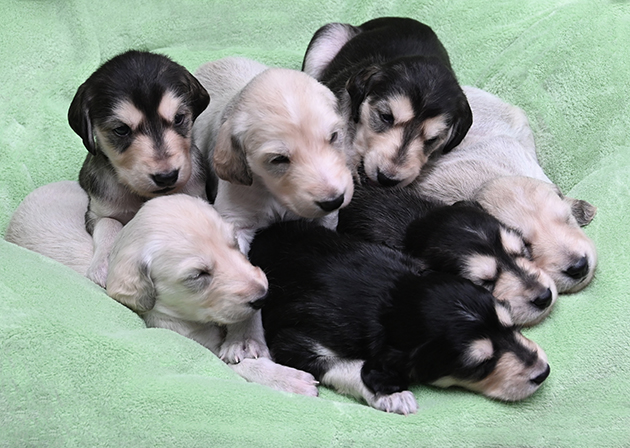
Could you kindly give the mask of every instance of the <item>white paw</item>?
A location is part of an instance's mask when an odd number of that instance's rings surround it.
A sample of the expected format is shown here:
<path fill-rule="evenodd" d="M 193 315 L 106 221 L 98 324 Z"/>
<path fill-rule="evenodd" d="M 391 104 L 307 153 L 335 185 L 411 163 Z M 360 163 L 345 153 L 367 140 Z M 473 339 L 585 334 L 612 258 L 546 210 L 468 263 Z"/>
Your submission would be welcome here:
<path fill-rule="evenodd" d="M 276 390 L 310 396 L 318 396 L 318 391 L 317 387 L 318 383 L 313 376 L 309 373 L 282 365 L 278 364 L 267 358 L 261 358 L 257 359 L 246 359 L 237 365 L 232 365 L 232 368 L 249 381 L 267 386 Z"/>
<path fill-rule="evenodd" d="M 106 284 L 108 272 L 108 261 L 107 259 L 103 262 L 90 264 L 85 274 L 87 278 L 103 288 L 106 288 Z"/>
<path fill-rule="evenodd" d="M 406 415 L 410 414 L 414 414 L 418 411 L 418 406 L 415 398 L 412 392 L 408 391 L 403 391 L 388 395 L 375 395 L 373 400 L 369 404 L 373 407 L 382 411 Z"/>
<path fill-rule="evenodd" d="M 239 340 L 226 340 L 222 345 L 220 349 L 219 356 L 223 361 L 229 364 L 235 364 L 247 358 L 269 358 L 270 354 L 265 342 L 250 338 Z"/>

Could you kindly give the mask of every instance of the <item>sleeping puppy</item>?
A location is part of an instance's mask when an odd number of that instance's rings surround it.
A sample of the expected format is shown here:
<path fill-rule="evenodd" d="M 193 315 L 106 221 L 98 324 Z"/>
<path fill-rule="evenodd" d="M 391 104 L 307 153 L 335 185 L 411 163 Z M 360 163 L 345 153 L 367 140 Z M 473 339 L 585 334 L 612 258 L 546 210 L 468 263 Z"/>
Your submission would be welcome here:
<path fill-rule="evenodd" d="M 214 204 L 218 212 L 235 226 L 240 248 L 246 255 L 256 230 L 277 221 L 307 218 L 333 229 L 337 222 L 337 211 L 348 204 L 353 194 L 353 182 L 344 151 L 343 120 L 337 109 L 337 101 L 331 91 L 311 77 L 299 71 L 268 67 L 245 58 L 227 58 L 205 64 L 196 71 L 196 75 L 213 98 L 212 104 L 199 118 L 193 127 L 193 138 L 208 159 L 219 178 L 216 197 Z M 245 357 L 269 355 L 264 339 L 254 336 L 263 333 L 259 315 L 249 323 L 229 327 L 221 357 L 228 362 L 237 362 Z"/>
<path fill-rule="evenodd" d="M 413 181 L 429 158 L 450 152 L 463 139 L 472 123 L 472 116 L 469 106 L 452 69 L 447 52 L 431 28 L 412 19 L 388 17 L 371 20 L 357 27 L 348 24 L 329 23 L 316 32 L 308 46 L 302 69 L 332 89 L 339 99 L 348 127 L 352 159 L 369 180 L 384 186 L 404 186 Z"/>
<path fill-rule="evenodd" d="M 411 383 L 425 383 L 441 387 L 460 386 L 500 400 L 521 400 L 533 394 L 547 377 L 550 370 L 545 353 L 533 342 L 524 338 L 512 322 L 508 311 L 486 290 L 461 277 L 435 272 L 419 273 L 414 260 L 395 250 L 303 222 L 283 222 L 261 231 L 252 242 L 250 260 L 266 272 L 269 282 L 269 291 L 263 311 L 265 334 L 275 361 L 313 374 L 318 381 L 343 393 L 362 399 L 377 409 L 403 414 L 416 413 L 418 404 L 408 388 Z"/>
<path fill-rule="evenodd" d="M 587 202 L 564 196 L 545 174 L 538 163 L 533 135 L 525 113 L 519 108 L 504 102 L 492 94 L 466 85 L 464 89 L 474 114 L 474 123 L 457 150 L 430 162 L 417 181 L 410 185 L 419 195 L 438 199 L 450 204 L 462 200 L 476 200 L 488 211 L 509 226 L 520 231 L 530 247 L 534 261 L 553 278 L 560 292 L 575 292 L 586 286 L 593 277 L 597 259 L 594 244 L 579 227 L 587 225 L 594 217 L 597 209 Z"/>
<path fill-rule="evenodd" d="M 107 291 L 108 295 L 130 308 L 141 316 L 149 327 L 170 329 L 201 344 L 217 355 L 225 333 L 225 326 L 249 319 L 263 305 L 268 285 L 264 272 L 250 264 L 237 247 L 233 228 L 203 199 L 177 194 L 148 200 L 117 236 L 110 257 Z M 92 254 L 92 241 L 84 226 L 84 217 L 89 198 L 77 182 L 65 181 L 42 186 L 28 195 L 13 215 L 5 239 L 69 265 L 82 274 L 87 272 Z M 247 359 L 231 367 L 244 378 L 276 389 L 308 395 L 317 395 L 314 379 L 310 374 L 276 364 L 267 358 Z"/>
<path fill-rule="evenodd" d="M 89 196 L 89 206 L 85 218 L 86 230 L 93 236 L 95 246 L 94 257 L 88 269 L 87 276 L 101 286 L 105 286 L 108 256 L 117 233 L 134 215 L 145 201 L 153 197 L 180 192 L 205 198 L 205 171 L 198 149 L 191 145 L 191 130 L 193 121 L 209 103 L 208 93 L 185 68 L 162 55 L 136 51 L 128 51 L 107 61 L 88 78 L 78 89 L 68 111 L 68 120 L 71 127 L 82 139 L 88 153 L 79 176 L 80 183 Z"/>
<path fill-rule="evenodd" d="M 356 188 L 353 200 L 339 215 L 338 231 L 355 235 L 365 240 L 384 244 L 407 253 L 420 260 L 426 268 L 461 276 L 489 290 L 509 311 L 516 325 L 532 325 L 539 322 L 550 313 L 557 296 L 557 289 L 551 278 L 531 261 L 529 250 L 520 234 L 504 225 L 474 202 L 459 202 L 451 206 L 434 200 L 420 198 L 410 189 L 387 189 L 367 185 Z"/>

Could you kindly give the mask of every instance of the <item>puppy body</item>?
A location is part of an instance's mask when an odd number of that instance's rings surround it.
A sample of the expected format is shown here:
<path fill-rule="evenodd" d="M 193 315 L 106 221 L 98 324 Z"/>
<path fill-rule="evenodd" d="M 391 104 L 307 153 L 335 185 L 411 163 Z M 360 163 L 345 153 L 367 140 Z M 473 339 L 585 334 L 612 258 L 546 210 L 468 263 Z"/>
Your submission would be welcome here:
<path fill-rule="evenodd" d="M 473 121 L 470 109 L 451 67 L 448 54 L 431 28 L 412 19 L 387 17 L 372 20 L 357 27 L 348 24 L 330 23 L 319 29 L 310 42 L 303 63 L 303 69 L 329 87 L 338 96 L 348 127 L 351 155 L 355 165 L 360 165 L 368 179 L 384 186 L 406 185 L 413 181 L 429 158 L 452 150 L 462 139 Z"/>
<path fill-rule="evenodd" d="M 418 195 L 431 197 L 450 204 L 462 200 L 475 200 L 501 221 L 520 232 L 530 246 L 534 262 L 554 279 L 559 292 L 575 292 L 586 286 L 593 277 L 597 261 L 596 251 L 593 243 L 579 227 L 587 225 L 594 217 L 597 209 L 587 202 L 564 196 L 543 172 L 537 160 L 534 138 L 525 113 L 519 108 L 508 104 L 491 94 L 476 88 L 465 86 L 464 90 L 473 111 L 474 123 L 456 151 L 430 162 L 416 182 L 410 186 Z"/>
<path fill-rule="evenodd" d="M 101 286 L 105 285 L 108 256 L 117 233 L 131 219 L 146 200 L 157 196 L 179 192 L 201 197 L 206 197 L 205 186 L 206 171 L 199 150 L 191 144 L 191 130 L 193 121 L 209 103 L 209 96 L 196 79 L 183 67 L 164 56 L 146 52 L 130 51 L 108 60 L 80 86 L 69 108 L 68 117 L 70 126 L 81 137 L 88 152 L 79 176 L 79 182 L 89 195 L 89 204 L 85 219 L 86 230 L 94 237 L 94 257 L 87 273 L 88 277 Z"/>
<path fill-rule="evenodd" d="M 350 202 L 353 190 L 352 178 L 344 152 L 343 120 L 338 112 L 336 99 L 330 91 L 312 78 L 298 71 L 268 67 L 244 58 L 226 58 L 203 65 L 195 73 L 213 98 L 213 103 L 200 117 L 193 129 L 194 141 L 198 144 L 219 178 L 215 206 L 222 216 L 235 225 L 242 250 L 245 254 L 256 230 L 278 220 L 303 218 L 312 219 L 332 228 L 336 225 L 337 210 Z"/>
<path fill-rule="evenodd" d="M 356 187 L 352 203 L 340 212 L 338 231 L 355 235 L 369 241 L 384 244 L 407 253 L 420 260 L 426 268 L 464 277 L 492 292 L 499 301 L 509 309 L 514 322 L 519 325 L 532 325 L 539 322 L 550 313 L 557 296 L 556 286 L 551 278 L 534 263 L 521 235 L 500 222 L 474 202 L 459 202 L 450 206 L 438 201 L 422 198 L 410 189 L 385 189 L 375 186 L 363 185 Z"/>
<path fill-rule="evenodd" d="M 169 329 L 196 341 L 217 354 L 225 336 L 225 326 L 249 319 L 262 305 L 268 286 L 264 272 L 250 264 L 237 247 L 232 226 L 222 220 L 216 211 L 202 199 L 179 194 L 150 199 L 118 234 L 111 251 L 106 293 L 139 314 L 149 327 Z M 85 275 L 92 259 L 93 241 L 83 225 L 89 197 L 77 182 L 64 181 L 43 186 L 28 195 L 13 215 L 6 234 L 7 240 L 45 255 L 69 266 Z M 231 368 L 249 381 L 265 384 L 275 389 L 316 396 L 317 390 L 312 376 L 288 367 L 280 366 L 267 359 L 247 359 Z"/>
<path fill-rule="evenodd" d="M 259 233 L 253 241 L 250 259 L 266 271 L 269 281 L 269 292 L 263 315 L 266 336 L 274 359 L 278 362 L 311 372 L 322 383 L 364 400 L 377 409 L 405 414 L 416 412 L 417 404 L 408 387 L 412 381 L 442 386 L 459 385 L 501 400 L 518 400 L 531 395 L 548 375 L 549 369 L 544 352 L 515 329 L 505 308 L 496 302 L 489 292 L 460 277 L 438 273 L 419 273 L 415 261 L 388 247 L 367 242 L 304 222 L 286 222 L 273 225 Z"/>

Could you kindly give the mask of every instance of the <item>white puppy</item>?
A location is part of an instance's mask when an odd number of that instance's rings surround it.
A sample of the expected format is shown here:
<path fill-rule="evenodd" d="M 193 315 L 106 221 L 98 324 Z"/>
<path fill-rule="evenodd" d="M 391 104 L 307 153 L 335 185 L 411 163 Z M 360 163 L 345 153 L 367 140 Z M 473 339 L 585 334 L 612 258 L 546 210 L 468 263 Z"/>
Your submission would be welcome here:
<path fill-rule="evenodd" d="M 575 292 L 587 285 L 593 277 L 597 261 L 594 244 L 580 228 L 592 221 L 597 209 L 587 202 L 563 196 L 558 189 L 545 174 L 538 163 L 534 138 L 526 115 L 520 108 L 506 103 L 488 92 L 467 86 L 463 88 L 473 112 L 473 124 L 465 138 L 455 150 L 430 163 L 412 186 L 419 194 L 452 203 L 462 200 L 477 200 L 485 209 L 507 225 L 520 231 L 531 248 L 532 257 L 536 264 L 550 275 L 555 282 L 559 292 Z"/>
<path fill-rule="evenodd" d="M 178 194 L 149 200 L 117 236 L 110 256 L 106 290 L 110 296 L 138 313 L 148 326 L 170 329 L 198 342 L 217 355 L 225 334 L 225 326 L 251 318 L 263 304 L 268 285 L 266 277 L 260 269 L 251 265 L 238 248 L 233 227 L 224 221 L 206 201 L 186 195 Z M 88 198 L 77 182 L 65 181 L 40 187 L 26 198 L 13 216 L 6 234 L 6 239 L 64 263 L 85 275 L 92 257 L 93 241 L 85 229 L 84 220 Z M 317 395 L 316 383 L 311 375 L 276 363 L 266 358 L 244 360 L 231 367 L 244 378 L 276 389 L 308 395 Z"/>
<path fill-rule="evenodd" d="M 214 206 L 221 215 L 235 226 L 240 249 L 246 254 L 256 231 L 278 221 L 305 218 L 315 220 L 332 230 L 337 226 L 337 210 L 349 203 L 353 193 L 353 180 L 346 154 L 344 140 L 345 121 L 339 113 L 337 100 L 331 91 L 311 77 L 299 71 L 269 67 L 245 58 L 225 58 L 202 65 L 194 74 L 212 97 L 210 107 L 201 114 L 193 126 L 193 140 L 209 160 L 210 169 L 219 177 Z M 247 357 L 269 356 L 264 339 L 257 337 L 263 332 L 259 314 L 249 322 L 230 327 L 220 356 L 228 362 L 236 362 Z"/>

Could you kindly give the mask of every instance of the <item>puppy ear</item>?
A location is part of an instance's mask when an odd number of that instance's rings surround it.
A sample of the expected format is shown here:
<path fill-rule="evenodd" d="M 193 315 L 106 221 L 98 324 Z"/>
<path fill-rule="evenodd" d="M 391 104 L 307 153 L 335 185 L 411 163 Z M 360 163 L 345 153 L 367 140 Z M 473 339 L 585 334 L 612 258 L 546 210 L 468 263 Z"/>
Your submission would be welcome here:
<path fill-rule="evenodd" d="M 466 97 L 462 92 L 458 99 L 458 103 L 453 117 L 452 118 L 453 121 L 449 139 L 445 143 L 441 152 L 444 154 L 448 153 L 460 143 L 466 135 L 473 122 L 473 117 L 471 109 Z"/>
<path fill-rule="evenodd" d="M 366 97 L 369 93 L 372 85 L 378 78 L 376 75 L 380 72 L 380 67 L 376 66 L 369 66 L 352 75 L 348 80 L 346 84 L 346 89 L 350 97 L 351 107 L 351 116 L 354 122 L 358 123 L 360 119 L 360 107 Z"/>
<path fill-rule="evenodd" d="M 206 89 L 202 85 L 191 73 L 187 71 L 187 81 L 189 89 L 188 93 L 193 115 L 193 121 L 206 109 L 210 101 L 210 96 Z"/>
<path fill-rule="evenodd" d="M 218 177 L 229 182 L 248 186 L 252 184 L 253 180 L 246 158 L 245 150 L 240 139 L 233 134 L 233 125 L 234 117 L 230 116 L 220 127 L 213 153 L 214 170 Z"/>
<path fill-rule="evenodd" d="M 138 251 L 124 250 L 114 253 L 110 258 L 110 263 L 106 286 L 107 293 L 112 298 L 140 314 L 149 311 L 155 306 L 156 296 L 156 290 L 150 276 L 150 257 L 146 257 Z"/>
<path fill-rule="evenodd" d="M 81 137 L 84 145 L 89 152 L 94 155 L 96 154 L 96 145 L 94 139 L 92 125 L 89 115 L 89 88 L 86 81 L 78 89 L 70 105 L 68 113 L 68 122 L 73 131 Z"/>
<path fill-rule="evenodd" d="M 589 224 L 593 219 L 597 211 L 597 208 L 588 202 L 583 200 L 580 200 L 564 196 L 564 200 L 570 205 L 572 213 L 578 223 L 579 226 L 583 227 Z"/>

